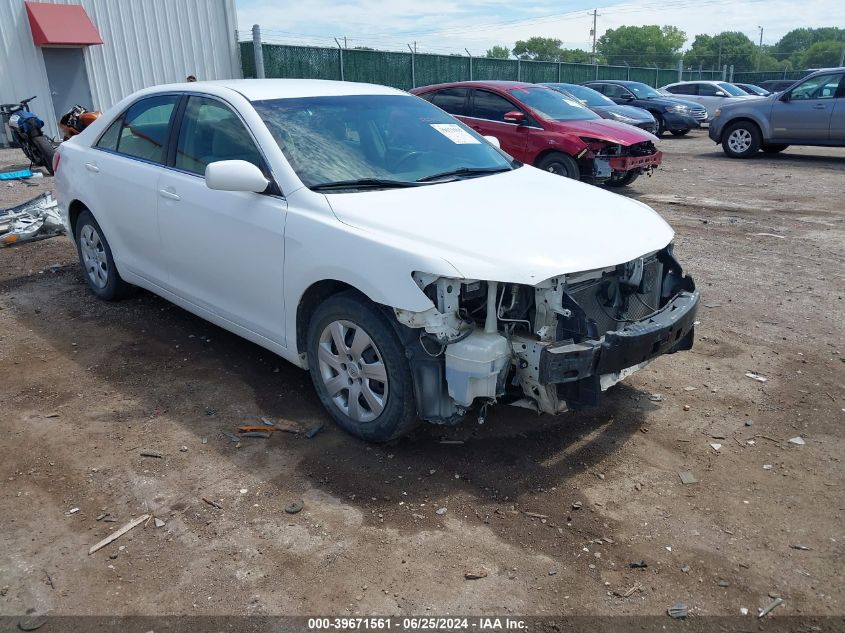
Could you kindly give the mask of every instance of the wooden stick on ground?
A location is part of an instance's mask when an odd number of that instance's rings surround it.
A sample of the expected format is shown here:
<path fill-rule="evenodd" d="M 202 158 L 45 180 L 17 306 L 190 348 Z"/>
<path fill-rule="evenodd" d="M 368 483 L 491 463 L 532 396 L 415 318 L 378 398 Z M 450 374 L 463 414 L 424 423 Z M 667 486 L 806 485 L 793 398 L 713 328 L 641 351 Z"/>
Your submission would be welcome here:
<path fill-rule="evenodd" d="M 152 515 L 145 514 L 128 523 L 102 540 L 91 547 L 88 553 L 89 555 L 104 547 L 132 529 L 147 520 Z"/>

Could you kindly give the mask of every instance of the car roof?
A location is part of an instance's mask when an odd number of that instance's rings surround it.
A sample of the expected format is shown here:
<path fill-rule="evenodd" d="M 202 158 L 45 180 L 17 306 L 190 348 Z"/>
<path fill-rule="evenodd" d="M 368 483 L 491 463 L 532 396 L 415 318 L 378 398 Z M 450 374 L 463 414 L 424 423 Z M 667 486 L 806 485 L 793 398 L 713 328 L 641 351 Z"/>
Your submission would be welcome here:
<path fill-rule="evenodd" d="M 478 80 L 474 81 L 469 81 L 449 82 L 438 84 L 434 84 L 415 88 L 411 92 L 424 91 L 454 87 L 480 87 L 497 88 L 501 90 L 507 90 L 515 88 L 535 88 L 542 85 L 527 82 L 504 80 Z"/>
<path fill-rule="evenodd" d="M 328 96 L 374 95 L 406 95 L 405 91 L 374 84 L 339 81 L 304 79 L 236 79 L 234 80 L 219 80 L 161 85 L 147 91 L 151 93 L 169 91 L 206 92 L 220 94 L 228 90 L 238 92 L 250 101 L 293 98 Z"/>

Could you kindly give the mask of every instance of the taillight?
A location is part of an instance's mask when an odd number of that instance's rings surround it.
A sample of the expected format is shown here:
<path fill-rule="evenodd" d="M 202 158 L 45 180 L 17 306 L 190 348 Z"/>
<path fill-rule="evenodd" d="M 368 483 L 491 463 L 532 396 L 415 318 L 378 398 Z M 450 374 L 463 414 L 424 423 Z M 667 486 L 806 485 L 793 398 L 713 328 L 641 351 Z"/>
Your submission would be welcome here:
<path fill-rule="evenodd" d="M 57 171 L 61 160 L 61 156 L 60 152 L 56 151 L 54 154 L 52 164 L 52 169 L 54 174 L 54 176 Z"/>

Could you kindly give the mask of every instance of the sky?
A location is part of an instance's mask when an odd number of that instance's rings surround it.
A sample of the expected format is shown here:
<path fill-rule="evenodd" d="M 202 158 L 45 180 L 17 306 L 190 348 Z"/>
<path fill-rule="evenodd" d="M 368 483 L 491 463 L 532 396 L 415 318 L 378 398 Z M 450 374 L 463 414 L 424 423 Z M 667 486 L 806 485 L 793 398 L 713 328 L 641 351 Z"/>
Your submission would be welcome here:
<path fill-rule="evenodd" d="M 589 1 L 517 0 L 307 0 L 300 2 L 273 0 L 236 0 L 241 38 L 246 40 L 253 24 L 261 25 L 264 42 L 320 45 L 334 45 L 334 37 L 350 46 L 368 46 L 379 49 L 407 50 L 407 44 L 416 41 L 420 52 L 463 53 L 465 48 L 474 55 L 483 55 L 488 48 L 497 44 L 512 48 L 515 41 L 536 35 L 561 39 L 566 47 L 591 49 L 592 9 L 598 8 L 597 34 L 624 25 L 669 24 L 677 26 L 687 34 L 687 48 L 698 33 L 714 34 L 726 30 L 742 31 L 757 43 L 763 26 L 763 44 L 773 44 L 788 31 L 798 27 L 845 26 L 845 0 L 658 0 L 595 0 Z"/>

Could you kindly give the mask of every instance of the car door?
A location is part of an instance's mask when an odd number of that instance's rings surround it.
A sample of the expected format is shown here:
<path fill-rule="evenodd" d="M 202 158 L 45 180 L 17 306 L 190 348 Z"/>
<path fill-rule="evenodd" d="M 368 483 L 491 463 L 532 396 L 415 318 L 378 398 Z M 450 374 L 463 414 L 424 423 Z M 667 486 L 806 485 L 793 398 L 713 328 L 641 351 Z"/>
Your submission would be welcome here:
<path fill-rule="evenodd" d="M 182 113 L 174 131 L 168 169 L 161 174 L 157 184 L 159 222 L 171 290 L 180 297 L 203 310 L 280 345 L 285 345 L 283 287 L 284 235 L 287 206 L 285 200 L 271 188 L 265 193 L 211 190 L 206 185 L 204 175 L 208 163 L 224 160 L 245 160 L 258 166 L 270 178 L 267 163 L 244 122 L 227 103 L 207 95 L 189 95 L 180 109 Z"/>
<path fill-rule="evenodd" d="M 771 115 L 772 135 L 773 140 L 814 143 L 815 142 L 827 142 L 830 137 L 833 111 L 837 101 L 838 88 L 844 73 L 839 72 L 814 76 L 802 82 L 783 94 L 781 98 L 774 102 Z"/>
<path fill-rule="evenodd" d="M 669 92 L 670 94 L 686 101 L 691 101 L 697 103 L 702 103 L 698 95 L 699 93 L 699 84 L 692 82 L 688 82 L 666 87 L 666 92 Z"/>
<path fill-rule="evenodd" d="M 121 273 L 130 272 L 160 286 L 167 281 L 167 271 L 161 254 L 161 244 L 157 213 L 158 200 L 157 185 L 165 160 L 164 151 L 179 95 L 164 94 L 143 98 L 133 104 L 110 125 L 88 153 L 84 174 L 87 181 L 79 190 L 88 192 L 86 203 L 102 228 L 109 243 L 118 269 Z"/>
<path fill-rule="evenodd" d="M 503 150 L 518 160 L 529 163 L 533 162 L 532 157 L 526 155 L 526 151 L 532 119 L 526 111 L 514 102 L 501 95 L 485 89 L 476 88 L 472 91 L 470 103 L 470 116 L 464 121 L 480 134 L 494 136 L 498 139 Z M 522 112 L 526 117 L 524 125 L 505 121 L 504 117 L 506 113 L 515 111 Z"/>
<path fill-rule="evenodd" d="M 728 94 L 713 84 L 707 83 L 697 83 L 697 96 L 691 98 L 703 106 L 707 110 L 708 118 L 712 118 L 715 114 L 715 110 L 726 103 L 725 99 Z"/>
<path fill-rule="evenodd" d="M 833 107 L 829 132 L 829 140 L 834 143 L 845 146 L 845 75 L 840 81 L 839 89 Z"/>

